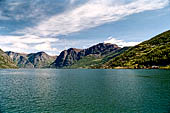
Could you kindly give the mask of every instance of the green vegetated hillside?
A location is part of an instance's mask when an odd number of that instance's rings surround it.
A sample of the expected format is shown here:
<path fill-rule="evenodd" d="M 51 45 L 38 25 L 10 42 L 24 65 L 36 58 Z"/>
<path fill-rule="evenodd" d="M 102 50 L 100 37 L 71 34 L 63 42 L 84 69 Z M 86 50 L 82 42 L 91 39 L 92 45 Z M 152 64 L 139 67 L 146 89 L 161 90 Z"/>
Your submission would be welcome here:
<path fill-rule="evenodd" d="M 0 49 L 0 69 L 13 68 L 17 68 L 17 67 L 13 62 L 10 57 L 6 54 Z"/>
<path fill-rule="evenodd" d="M 99 67 L 101 68 L 114 68 L 116 67 L 123 68 L 121 67 L 126 68 L 169 68 L 170 62 L 170 30 L 158 35 L 153 38 L 138 45 L 133 47 L 126 51 L 122 54 L 112 59 L 104 64 Z"/>
<path fill-rule="evenodd" d="M 66 67 L 64 68 L 73 68 L 71 69 L 78 68 L 100 68 L 100 66 L 108 61 L 113 58 L 121 54 L 129 48 L 130 47 L 126 47 L 119 49 L 115 51 L 112 51 L 108 53 L 98 56 L 99 55 L 94 55 L 92 54 L 87 56 L 81 57 L 82 58 L 73 64 L 73 65 Z"/>

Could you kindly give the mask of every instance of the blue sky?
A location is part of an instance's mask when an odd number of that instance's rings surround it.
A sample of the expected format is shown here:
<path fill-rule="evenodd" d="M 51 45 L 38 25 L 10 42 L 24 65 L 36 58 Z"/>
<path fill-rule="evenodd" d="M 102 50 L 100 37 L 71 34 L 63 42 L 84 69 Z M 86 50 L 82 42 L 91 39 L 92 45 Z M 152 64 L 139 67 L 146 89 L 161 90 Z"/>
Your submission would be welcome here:
<path fill-rule="evenodd" d="M 90 46 L 102 42 L 119 44 L 118 45 L 122 47 L 125 46 L 131 46 L 135 45 L 156 35 L 160 33 L 170 29 L 170 0 L 24 0 L 0 0 L 0 48 L 5 51 L 9 51 L 29 53 L 33 52 L 44 51 L 51 55 L 59 54 L 62 50 L 67 49 L 71 47 L 78 48 L 86 48 Z"/>

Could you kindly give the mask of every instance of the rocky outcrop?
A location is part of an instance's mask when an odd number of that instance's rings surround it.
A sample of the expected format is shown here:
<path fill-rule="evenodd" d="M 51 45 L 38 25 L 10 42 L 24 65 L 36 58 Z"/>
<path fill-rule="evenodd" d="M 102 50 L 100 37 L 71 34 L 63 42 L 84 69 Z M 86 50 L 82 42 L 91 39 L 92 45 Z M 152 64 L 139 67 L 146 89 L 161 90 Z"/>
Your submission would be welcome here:
<path fill-rule="evenodd" d="M 51 67 L 56 68 L 61 68 L 67 66 L 69 66 L 73 64 L 79 60 L 83 57 L 85 56 L 92 55 L 101 56 L 106 54 L 112 51 L 115 51 L 121 48 L 119 47 L 118 46 L 114 44 L 104 43 L 100 43 L 98 44 L 86 49 L 79 49 L 71 48 L 67 50 L 62 51 L 61 53 L 54 62 L 55 63 L 52 63 Z"/>
<path fill-rule="evenodd" d="M 120 49 L 121 48 L 116 45 L 117 44 L 104 43 L 100 43 L 98 44 L 93 46 L 89 48 L 83 50 L 79 53 L 81 57 L 82 56 L 86 56 L 91 54 L 96 55 L 94 54 L 98 55 L 102 55 L 101 56 L 113 51 L 118 50 L 116 49 Z"/>
<path fill-rule="evenodd" d="M 81 50 L 81 49 L 70 48 L 70 49 L 62 51 L 55 61 L 51 66 L 53 67 L 57 67 L 60 68 L 58 67 L 68 66 L 72 64 L 76 61 L 80 59 L 80 55 L 79 54 Z"/>
<path fill-rule="evenodd" d="M 56 58 L 56 56 L 50 56 L 44 52 L 39 52 L 37 53 L 32 53 L 27 55 L 28 59 L 34 66 L 34 68 L 43 68 L 48 67 L 53 61 L 54 63 L 54 61 Z"/>

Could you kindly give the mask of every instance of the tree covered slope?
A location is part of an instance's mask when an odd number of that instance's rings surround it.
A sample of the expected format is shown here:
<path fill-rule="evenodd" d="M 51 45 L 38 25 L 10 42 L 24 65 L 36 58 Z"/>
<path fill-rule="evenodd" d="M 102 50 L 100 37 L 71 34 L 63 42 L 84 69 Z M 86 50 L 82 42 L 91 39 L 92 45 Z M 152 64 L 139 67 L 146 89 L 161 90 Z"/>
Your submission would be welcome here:
<path fill-rule="evenodd" d="M 126 51 L 122 54 L 112 59 L 100 67 L 103 68 L 113 68 L 117 67 L 132 68 L 150 68 L 155 66 L 160 67 L 168 67 L 170 64 L 170 30 L 158 35 L 153 38 L 138 45 L 133 47 Z"/>

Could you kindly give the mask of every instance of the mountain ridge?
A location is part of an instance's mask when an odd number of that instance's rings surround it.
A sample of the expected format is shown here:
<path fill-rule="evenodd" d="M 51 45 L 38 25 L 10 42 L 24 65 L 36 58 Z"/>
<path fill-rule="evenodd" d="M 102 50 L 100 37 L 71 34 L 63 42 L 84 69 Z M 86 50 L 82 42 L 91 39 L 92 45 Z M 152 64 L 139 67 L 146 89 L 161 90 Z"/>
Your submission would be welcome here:
<path fill-rule="evenodd" d="M 127 51 L 122 54 L 121 55 L 114 58 L 108 62 L 101 66 L 101 68 L 116 68 L 114 67 L 130 68 L 134 69 L 135 68 L 139 69 L 144 68 L 164 68 L 169 67 L 170 63 L 170 30 L 167 31 L 162 33 L 152 38 L 137 45 L 131 48 Z"/>
<path fill-rule="evenodd" d="M 133 47 L 126 47 L 122 48 L 116 45 L 117 44 L 104 43 L 100 43 L 92 46 L 86 49 L 84 49 L 70 48 L 61 52 L 59 56 L 51 56 L 42 51 L 40 52 L 27 54 L 21 53 L 17 53 L 9 51 L 4 53 L 1 49 L 0 52 L 0 56 L 1 60 L 0 65 L 3 68 L 10 68 L 15 67 L 16 69 L 15 63 L 20 68 L 91 68 L 95 69 L 102 68 L 106 69 L 121 68 L 135 69 L 156 68 L 170 68 L 170 30 L 167 31 L 162 33 Z"/>
<path fill-rule="evenodd" d="M 18 53 L 10 51 L 6 51 L 8 52 L 5 52 L 17 65 L 19 68 L 47 68 L 56 58 L 56 56 L 50 56 L 44 52 L 30 53 L 31 54 Z"/>
<path fill-rule="evenodd" d="M 120 49 L 120 47 L 119 47 L 115 44 L 104 43 L 101 43 L 97 44 L 86 49 L 76 49 L 71 48 L 67 50 L 62 51 L 61 53 L 54 62 L 51 66 L 51 67 L 56 68 L 60 68 L 70 66 L 72 65 L 83 57 L 86 56 L 91 55 L 100 56 L 107 53 L 115 50 Z"/>

